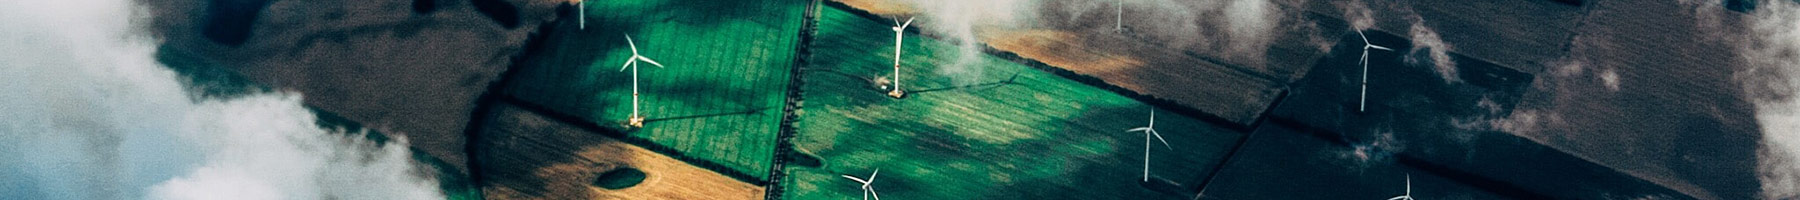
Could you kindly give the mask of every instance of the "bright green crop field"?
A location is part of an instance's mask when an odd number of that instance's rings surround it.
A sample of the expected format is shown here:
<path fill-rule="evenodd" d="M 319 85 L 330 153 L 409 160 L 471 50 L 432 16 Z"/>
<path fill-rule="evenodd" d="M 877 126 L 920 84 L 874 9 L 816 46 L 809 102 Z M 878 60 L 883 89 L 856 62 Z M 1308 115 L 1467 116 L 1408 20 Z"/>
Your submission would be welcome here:
<path fill-rule="evenodd" d="M 1141 181 L 1146 136 L 1123 130 L 1145 125 L 1153 108 L 1136 100 L 1023 65 L 984 54 L 961 69 L 949 70 L 961 55 L 955 45 L 909 33 L 903 49 L 903 86 L 912 93 L 905 99 L 889 98 L 871 80 L 892 74 L 893 33 L 886 19 L 874 20 L 831 7 L 822 7 L 808 65 L 802 74 L 804 101 L 793 142 L 795 149 L 807 157 L 785 166 L 783 199 L 860 199 L 859 184 L 838 175 L 868 176 L 873 170 L 881 170 L 872 187 L 885 199 L 1183 199 L 1191 197 L 1151 190 Z M 1172 149 L 1155 142 L 1151 144 L 1150 177 L 1175 182 L 1180 194 L 1190 194 L 1246 135 L 1167 112 L 1158 112 L 1157 127 Z"/>
<path fill-rule="evenodd" d="M 874 80 L 892 74 L 893 33 L 887 21 L 871 19 L 831 7 L 821 7 L 807 65 L 800 73 L 804 100 L 791 142 L 804 159 L 790 162 L 782 169 L 771 169 L 784 99 L 807 1 L 763 0 L 693 1 L 588 2 L 586 30 L 577 29 L 575 20 L 561 20 L 545 39 L 548 45 L 520 65 L 505 94 L 620 130 L 630 111 L 631 73 L 619 69 L 630 54 L 623 35 L 631 34 L 641 54 L 664 64 L 666 69 L 643 64 L 639 72 L 646 126 L 626 134 L 669 147 L 689 157 L 719 163 L 741 173 L 766 178 L 768 170 L 784 170 L 787 175 L 778 181 L 783 199 L 860 199 L 859 185 L 838 175 L 864 176 L 877 169 L 882 170 L 873 187 L 887 199 L 965 199 L 1106 198 L 1131 199 L 1182 198 L 1210 174 L 1245 134 L 1166 112 L 1157 117 L 1158 127 L 1173 149 L 1157 143 L 1145 147 L 1145 135 L 1123 131 L 1147 123 L 1152 107 L 1121 95 L 1013 62 L 977 52 L 964 62 L 956 45 L 909 33 L 904 45 L 902 82 L 909 95 L 905 100 L 887 97 Z M 1142 183 L 1143 150 L 1150 146 L 1152 182 L 1172 182 L 1176 187 Z"/>
<path fill-rule="evenodd" d="M 588 1 L 586 7 L 586 29 L 578 29 L 576 20 L 559 20 L 543 42 L 548 45 L 519 65 L 506 90 L 507 95 L 624 131 L 622 124 L 631 114 L 632 72 L 619 70 L 631 55 L 625 36 L 630 34 L 640 54 L 667 66 L 660 68 L 640 61 L 639 69 L 642 110 L 647 122 L 643 128 L 631 131 L 627 135 L 671 148 L 691 158 L 712 161 L 737 172 L 765 180 L 770 169 L 789 79 L 806 1 L 782 0 L 739 0 L 717 1 L 636 0 L 630 1 Z"/>

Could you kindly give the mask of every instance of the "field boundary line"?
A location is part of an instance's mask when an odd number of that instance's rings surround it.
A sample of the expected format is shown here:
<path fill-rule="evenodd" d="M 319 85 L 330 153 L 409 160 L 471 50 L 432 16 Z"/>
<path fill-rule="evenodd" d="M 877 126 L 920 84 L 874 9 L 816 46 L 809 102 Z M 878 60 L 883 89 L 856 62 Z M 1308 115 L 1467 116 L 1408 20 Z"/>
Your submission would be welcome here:
<path fill-rule="evenodd" d="M 724 175 L 743 182 L 761 186 L 761 180 L 745 172 L 733 169 L 714 161 L 692 157 L 673 148 L 665 145 L 659 144 L 644 138 L 630 137 L 626 132 L 606 127 L 582 117 L 558 112 L 545 106 L 507 95 L 500 97 L 502 102 L 531 113 L 538 114 L 558 122 L 573 126 L 579 129 L 595 132 L 601 135 L 661 154 L 700 168 Z"/>
<path fill-rule="evenodd" d="M 785 175 L 785 163 L 793 150 L 791 139 L 797 133 L 797 128 L 794 123 L 798 120 L 798 111 L 802 109 L 804 80 L 802 75 L 810 54 L 809 48 L 816 29 L 818 7 L 820 0 L 809 0 L 802 16 L 802 24 L 795 47 L 794 61 L 789 72 L 790 79 L 788 84 L 782 117 L 776 139 L 776 144 L 765 186 L 765 200 L 777 200 L 782 199 L 784 190 L 782 186 Z"/>

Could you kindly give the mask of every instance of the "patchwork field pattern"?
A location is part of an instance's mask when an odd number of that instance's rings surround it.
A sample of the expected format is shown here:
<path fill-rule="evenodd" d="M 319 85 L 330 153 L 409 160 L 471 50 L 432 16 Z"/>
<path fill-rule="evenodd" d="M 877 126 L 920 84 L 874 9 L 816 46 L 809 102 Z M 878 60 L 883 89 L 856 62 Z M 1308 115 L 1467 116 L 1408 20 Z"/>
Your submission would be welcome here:
<path fill-rule="evenodd" d="M 884 197 L 898 199 L 1051 199 L 1077 197 L 1108 197 L 1124 199 L 1187 198 L 1245 135 L 1167 112 L 1156 117 L 1158 129 L 1171 148 L 1154 141 L 1146 147 L 1146 135 L 1123 130 L 1146 125 L 1153 108 L 1130 98 L 1026 66 L 977 52 L 964 56 L 956 45 L 909 33 L 905 43 L 901 77 L 909 96 L 900 100 L 886 96 L 877 83 L 892 73 L 893 32 L 884 20 L 871 19 L 832 7 L 822 7 L 817 32 L 811 46 L 810 62 L 802 71 L 805 101 L 793 143 L 802 156 L 786 167 L 784 199 L 853 199 L 861 196 L 860 185 L 839 175 L 866 177 L 877 169 L 881 171 L 872 186 Z M 1143 182 L 1143 150 L 1151 147 L 1150 183 Z"/>
<path fill-rule="evenodd" d="M 651 0 L 647 1 L 589 1 L 586 7 L 586 29 L 579 28 L 575 20 L 561 20 L 542 42 L 549 45 L 515 69 L 518 74 L 506 90 L 508 95 L 620 130 L 632 111 L 632 75 L 630 69 L 619 69 L 633 53 L 625 38 L 629 34 L 640 54 L 655 60 L 666 68 L 640 62 L 639 71 L 642 113 L 648 121 L 643 128 L 631 131 L 626 135 L 670 148 L 686 157 L 711 161 L 737 173 L 765 179 L 772 159 L 781 112 L 805 5 L 805 1 L 759 0 L 715 1 Z"/>

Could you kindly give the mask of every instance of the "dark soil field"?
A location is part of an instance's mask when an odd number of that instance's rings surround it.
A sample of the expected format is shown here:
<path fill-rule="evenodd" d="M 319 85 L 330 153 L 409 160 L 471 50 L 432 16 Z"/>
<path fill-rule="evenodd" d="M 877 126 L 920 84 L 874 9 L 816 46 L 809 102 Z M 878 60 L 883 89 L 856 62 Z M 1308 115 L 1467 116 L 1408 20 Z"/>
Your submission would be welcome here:
<path fill-rule="evenodd" d="M 748 199 L 760 199 L 763 195 L 763 187 L 735 179 L 644 148 L 611 138 L 602 132 L 609 131 L 536 113 L 543 110 L 530 110 L 504 103 L 493 106 L 478 141 L 476 157 L 480 166 L 498 166 L 481 168 L 480 173 L 488 199 Z M 635 170 L 642 173 L 642 179 L 621 180 L 605 185 L 593 183 L 604 181 L 602 176 L 616 170 Z"/>

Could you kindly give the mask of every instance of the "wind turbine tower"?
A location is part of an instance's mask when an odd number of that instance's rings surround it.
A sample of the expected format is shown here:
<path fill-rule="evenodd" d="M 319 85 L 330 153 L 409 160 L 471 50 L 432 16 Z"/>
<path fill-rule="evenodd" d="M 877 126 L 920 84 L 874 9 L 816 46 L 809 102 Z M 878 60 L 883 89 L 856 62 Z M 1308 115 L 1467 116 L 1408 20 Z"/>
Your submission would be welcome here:
<path fill-rule="evenodd" d="M 654 65 L 660 68 L 664 66 L 651 59 L 643 56 L 638 51 L 629 35 L 625 35 L 633 55 L 627 59 L 620 71 L 623 71 L 628 68 L 632 70 L 632 81 L 633 85 L 632 89 L 632 113 L 628 121 L 628 125 L 632 127 L 643 127 L 644 118 L 639 113 L 640 103 L 638 81 L 638 65 L 637 61 L 643 61 Z"/>
<path fill-rule="evenodd" d="M 1122 1 L 1124 0 L 1117 0 L 1116 2 L 1116 6 L 1115 6 L 1117 10 L 1116 15 L 1115 32 L 1120 33 L 1122 33 L 1122 7 L 1123 9 Z"/>
<path fill-rule="evenodd" d="M 896 32 L 896 41 L 894 61 L 894 68 L 892 90 L 887 94 L 891 97 L 896 98 L 901 98 L 905 96 L 900 86 L 900 63 L 904 30 L 910 25 L 914 18 L 909 17 L 904 23 L 900 22 L 896 18 L 895 22 L 896 26 L 891 29 Z"/>
<path fill-rule="evenodd" d="M 1363 112 L 1366 108 L 1366 97 L 1368 78 L 1367 79 L 1368 69 L 1368 53 L 1370 49 L 1374 49 L 1392 51 L 1392 49 L 1372 44 L 1361 31 L 1359 28 L 1356 32 L 1365 44 L 1362 49 L 1362 54 L 1360 58 L 1359 64 L 1362 65 L 1363 69 L 1361 81 L 1361 91 L 1359 97 L 1359 103 L 1358 112 Z"/>
<path fill-rule="evenodd" d="M 1150 116 L 1150 121 L 1148 126 L 1129 129 L 1125 132 L 1144 132 L 1145 136 L 1145 145 L 1143 179 L 1144 183 L 1148 181 L 1148 166 L 1150 143 L 1149 143 L 1152 136 L 1156 139 L 1164 144 L 1166 148 L 1173 149 L 1160 135 L 1154 128 L 1154 110 L 1152 110 Z"/>
<path fill-rule="evenodd" d="M 583 30 L 585 30 L 585 17 L 586 19 L 585 10 L 585 0 L 577 0 L 578 10 L 578 15 L 576 16 L 578 19 L 579 28 Z"/>

